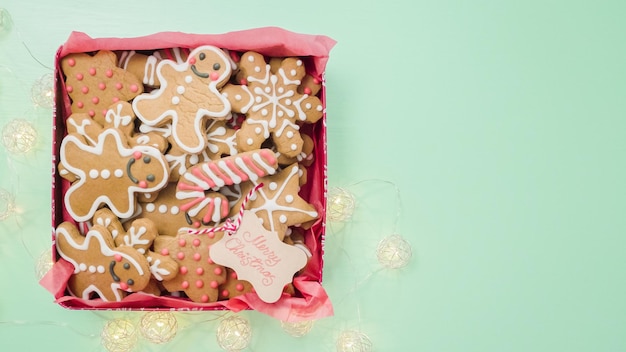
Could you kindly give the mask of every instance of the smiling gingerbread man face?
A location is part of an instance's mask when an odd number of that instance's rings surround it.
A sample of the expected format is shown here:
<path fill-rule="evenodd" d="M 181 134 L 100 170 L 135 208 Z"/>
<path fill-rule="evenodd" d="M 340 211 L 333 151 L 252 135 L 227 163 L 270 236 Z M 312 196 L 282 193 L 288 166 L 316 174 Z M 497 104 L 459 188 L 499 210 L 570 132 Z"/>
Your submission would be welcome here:
<path fill-rule="evenodd" d="M 120 301 L 129 292 L 136 292 L 146 288 L 150 279 L 150 269 L 147 259 L 133 247 L 127 246 L 115 247 L 111 233 L 104 227 L 100 225 L 94 225 L 86 235 L 82 236 L 73 224 L 65 221 L 56 228 L 56 245 L 58 254 L 72 264 L 75 270 L 68 282 L 68 289 L 73 295 L 86 299 L 90 299 L 92 295 L 96 294 L 105 301 Z"/>
<path fill-rule="evenodd" d="M 232 71 L 231 63 L 225 53 L 218 48 L 211 46 L 201 46 L 192 51 L 185 63 L 179 64 L 171 60 L 162 60 L 157 67 L 157 75 L 162 86 L 153 92 L 140 95 L 133 100 L 133 108 L 138 118 L 145 124 L 151 127 L 161 127 L 171 123 L 171 142 L 186 152 L 198 154 L 205 149 L 207 144 L 204 128 L 206 118 L 225 119 L 230 113 L 231 107 L 229 102 L 217 89 L 226 84 Z"/>

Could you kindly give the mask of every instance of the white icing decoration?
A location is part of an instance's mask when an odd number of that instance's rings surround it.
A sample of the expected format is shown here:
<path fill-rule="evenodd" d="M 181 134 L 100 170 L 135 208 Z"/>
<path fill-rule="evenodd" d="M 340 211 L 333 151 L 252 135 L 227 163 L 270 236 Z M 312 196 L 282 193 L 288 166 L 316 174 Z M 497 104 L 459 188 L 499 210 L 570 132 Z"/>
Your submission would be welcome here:
<path fill-rule="evenodd" d="M 242 98 L 243 97 L 239 94 L 238 94 L 236 95 L 235 96 L 235 100 L 240 101 Z"/>
<path fill-rule="evenodd" d="M 159 281 L 163 281 L 163 276 L 161 275 L 166 275 L 164 276 L 171 275 L 169 271 L 165 269 L 160 267 L 161 261 L 161 259 L 156 259 L 150 266 L 150 271 L 153 276 Z"/>
<path fill-rule="evenodd" d="M 294 132 L 292 131 L 288 131 L 286 134 L 287 138 L 293 138 L 294 136 Z"/>
<path fill-rule="evenodd" d="M 287 222 L 287 217 L 283 214 L 284 215 L 280 215 L 279 220 L 280 222 L 284 224 L 285 223 Z"/>
<path fill-rule="evenodd" d="M 253 55 L 249 55 L 248 57 L 248 61 L 250 62 L 254 62 L 254 57 Z"/>
<path fill-rule="evenodd" d="M 277 183 L 275 182 L 271 182 L 269 185 L 269 189 L 273 191 L 277 189 L 278 187 Z"/>
<path fill-rule="evenodd" d="M 160 205 L 158 209 L 159 212 L 163 214 L 165 214 L 167 211 L 168 210 L 166 205 Z"/>
<path fill-rule="evenodd" d="M 255 133 L 257 134 L 261 134 L 262 130 L 261 127 L 256 127 L 255 129 Z"/>
<path fill-rule="evenodd" d="M 285 197 L 285 201 L 288 203 L 292 203 L 294 199 L 295 198 L 291 195 L 286 195 Z"/>
<path fill-rule="evenodd" d="M 248 138 L 246 141 L 247 144 L 249 145 L 253 145 L 254 142 L 252 138 Z"/>
<path fill-rule="evenodd" d="M 127 234 L 123 238 L 125 245 L 133 247 L 137 245 L 149 245 L 150 242 L 149 239 L 141 239 L 142 236 L 147 233 L 147 229 L 143 226 L 138 227 L 131 226 Z"/>
<path fill-rule="evenodd" d="M 111 174 L 109 170 L 105 169 L 104 169 L 100 172 L 100 176 L 104 179 L 108 179 L 109 178 Z"/>
<path fill-rule="evenodd" d="M 89 177 L 93 179 L 97 178 L 99 176 L 99 172 L 97 170 L 93 169 L 92 168 L 89 172 Z"/>
<path fill-rule="evenodd" d="M 120 218 L 128 218 L 132 216 L 135 210 L 135 194 L 140 192 L 145 193 L 154 192 L 163 188 L 168 181 L 168 168 L 162 158 L 162 154 L 158 149 L 147 146 L 136 146 L 128 149 L 122 142 L 122 138 L 117 129 L 106 129 L 98 137 L 97 143 L 93 146 L 86 145 L 76 136 L 69 134 L 63 139 L 60 150 L 60 159 L 67 170 L 78 177 L 78 181 L 74 182 L 67 191 L 64 198 L 65 207 L 74 220 L 81 222 L 89 221 L 97 209 L 104 204 L 108 206 L 113 213 Z M 155 170 L 162 173 L 154 175 L 158 182 L 151 183 L 150 187 L 142 188 L 134 184 L 123 184 L 126 188 L 126 193 L 120 190 L 115 191 L 115 202 L 111 199 L 109 194 L 101 192 L 94 194 L 82 191 L 87 181 L 85 173 L 81 166 L 82 160 L 85 157 L 107 160 L 114 158 L 119 158 L 119 163 L 125 165 L 128 159 L 132 157 L 135 152 L 139 152 L 146 156 L 150 156 L 155 164 Z M 89 189 L 103 189 L 112 184 L 107 180 L 96 179 L 89 183 Z M 80 215 L 72 205 L 78 200 L 92 205 L 89 209 L 82 209 Z M 65 151 L 69 149 L 76 150 L 76 148 L 82 151 L 82 155 L 75 153 L 69 158 Z M 112 139 L 115 148 L 104 148 L 105 142 Z M 121 207 L 125 211 L 120 210 L 118 202 Z"/>
<path fill-rule="evenodd" d="M 176 105 L 179 104 L 180 100 L 180 98 L 176 96 L 173 96 L 171 100 L 172 104 Z"/>
<path fill-rule="evenodd" d="M 105 271 L 105 267 L 101 265 L 98 265 L 96 269 L 97 272 L 100 273 L 104 273 Z"/>
<path fill-rule="evenodd" d="M 152 203 L 148 203 L 146 206 L 146 211 L 149 212 L 153 212 L 155 209 L 156 208 L 154 204 Z"/>
<path fill-rule="evenodd" d="M 185 91 L 185 87 L 183 86 L 178 86 L 176 89 L 177 93 L 181 95 L 183 95 Z"/>
<path fill-rule="evenodd" d="M 156 67 L 158 59 L 155 56 L 151 55 L 147 58 L 144 70 L 144 72 L 143 83 L 151 86 L 154 85 L 155 81 L 155 77 Z"/>
<path fill-rule="evenodd" d="M 178 214 L 180 210 L 179 207 L 176 206 L 172 206 L 170 210 L 170 212 L 172 215 L 176 215 Z"/>
<path fill-rule="evenodd" d="M 84 263 L 80 263 L 78 267 L 80 271 L 85 271 L 87 269 L 87 265 Z"/>
<path fill-rule="evenodd" d="M 295 144 L 293 144 L 289 147 L 292 148 L 290 149 L 294 151 L 298 149 L 298 146 Z"/>
<path fill-rule="evenodd" d="M 132 122 L 132 117 L 127 115 L 122 115 L 122 109 L 124 105 L 120 103 L 115 106 L 116 110 L 111 109 L 107 110 L 105 117 L 105 121 L 110 124 L 115 128 L 119 128 L 121 126 L 129 126 Z"/>
<path fill-rule="evenodd" d="M 297 72 L 295 69 L 292 69 L 290 72 L 291 75 L 294 76 L 298 73 Z"/>
<path fill-rule="evenodd" d="M 258 73 L 261 72 L 261 68 L 258 66 L 257 65 L 254 69 L 254 71 Z"/>
<path fill-rule="evenodd" d="M 95 273 L 96 271 L 96 267 L 94 265 L 90 265 L 88 268 L 89 272 L 91 273 Z"/>
<path fill-rule="evenodd" d="M 187 75 L 185 78 L 185 82 L 187 83 L 191 83 L 193 80 L 192 76 L 191 75 Z"/>
<path fill-rule="evenodd" d="M 114 176 L 120 178 L 124 176 L 124 171 L 121 169 L 116 169 L 114 172 Z"/>
<path fill-rule="evenodd" d="M 298 66 L 302 66 L 302 61 L 301 60 L 297 60 L 296 65 Z"/>

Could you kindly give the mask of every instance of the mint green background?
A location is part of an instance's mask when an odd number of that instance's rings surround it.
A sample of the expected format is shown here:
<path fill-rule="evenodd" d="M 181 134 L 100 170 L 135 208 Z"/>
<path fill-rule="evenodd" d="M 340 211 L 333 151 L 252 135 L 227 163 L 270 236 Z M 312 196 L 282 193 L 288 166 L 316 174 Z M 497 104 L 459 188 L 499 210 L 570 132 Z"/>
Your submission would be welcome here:
<path fill-rule="evenodd" d="M 375 351 L 626 351 L 626 157 L 626 22 L 624 1 L 288 1 L 173 1 L 151 8 L 156 1 L 61 2 L 8 0 L 0 5 L 11 12 L 15 27 L 0 37 L 0 123 L 21 117 L 33 122 L 41 136 L 36 150 L 26 155 L 10 155 L 0 147 L 0 187 L 13 191 L 21 213 L 0 223 L 0 279 L 4 292 L 0 297 L 0 344 L 2 350 L 99 351 L 101 326 L 109 319 L 123 317 L 139 320 L 141 313 L 67 311 L 54 305 L 51 296 L 36 283 L 34 262 L 50 243 L 49 205 L 51 110 L 32 107 L 30 85 L 48 71 L 27 53 L 51 67 L 54 54 L 72 30 L 81 30 L 95 37 L 129 37 L 167 30 L 197 33 L 215 33 L 271 25 L 305 33 L 329 35 L 338 41 L 327 67 L 329 186 L 349 189 L 357 198 L 357 208 L 350 222 L 329 224 L 324 284 L 334 302 L 337 316 L 317 322 L 311 334 L 298 339 L 285 335 L 278 322 L 252 311 L 241 314 L 250 319 L 254 337 L 247 351 L 335 351 L 334 341 L 342 329 L 359 329 L 371 338 Z M 154 351 L 184 350 L 197 351 L 220 350 L 215 340 L 216 313 L 180 315 L 181 330 L 174 340 L 163 346 L 141 341 L 137 350 Z M 396 231 L 413 245 L 414 257 L 408 268 L 382 271 L 375 259 L 376 243 Z"/>

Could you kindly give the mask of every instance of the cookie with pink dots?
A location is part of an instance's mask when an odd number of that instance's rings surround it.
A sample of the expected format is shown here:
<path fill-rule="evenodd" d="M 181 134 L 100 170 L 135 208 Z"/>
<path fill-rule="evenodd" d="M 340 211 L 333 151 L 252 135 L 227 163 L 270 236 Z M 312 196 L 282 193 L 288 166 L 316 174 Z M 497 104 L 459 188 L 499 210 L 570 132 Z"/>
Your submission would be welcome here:
<path fill-rule="evenodd" d="M 74 266 L 74 270 L 67 283 L 67 289 L 73 295 L 85 299 L 93 299 L 95 294 L 104 301 L 119 301 L 129 293 L 143 290 L 148 284 L 151 278 L 149 264 L 145 256 L 131 246 L 116 246 L 110 232 L 103 226 L 96 224 L 83 236 L 71 222 L 63 222 L 56 228 L 55 235 L 57 253 Z"/>
<path fill-rule="evenodd" d="M 106 206 L 119 218 L 129 218 L 136 212 L 136 196 L 140 194 L 157 192 L 166 186 L 169 175 L 169 169 L 164 157 L 159 150 L 151 146 L 139 145 L 129 147 L 124 136 L 116 129 L 111 128 L 103 131 L 95 141 L 95 145 L 91 145 L 79 134 L 69 134 L 63 138 L 60 149 L 59 174 L 72 182 L 64 196 L 64 206 L 74 220 L 81 222 L 90 220 L 99 208 Z"/>
<path fill-rule="evenodd" d="M 302 60 L 295 57 L 283 58 L 278 64 L 270 65 L 261 54 L 254 52 L 247 52 L 242 55 L 237 76 L 240 85 L 229 84 L 224 87 L 222 91 L 228 98 L 234 112 L 246 114 L 246 118 L 237 134 L 237 146 L 240 151 L 246 151 L 260 148 L 266 140 L 271 140 L 279 153 L 288 157 L 294 157 L 302 151 L 303 142 L 299 130 L 302 123 L 314 123 L 322 117 L 323 113 L 322 103 L 318 97 L 298 92 L 307 71 Z"/>
<path fill-rule="evenodd" d="M 138 117 L 144 124 L 154 127 L 161 127 L 167 124 L 171 124 L 171 136 L 177 146 L 189 153 L 200 153 L 206 148 L 205 123 L 209 118 L 220 119 L 225 119 L 230 116 L 231 107 L 229 101 L 223 96 L 219 90 L 229 80 L 232 68 L 228 56 L 220 49 L 209 45 L 199 47 L 193 50 L 184 64 L 178 64 L 171 60 L 162 60 L 157 66 L 156 70 L 161 86 L 150 93 L 141 94 L 133 100 L 133 107 Z"/>
<path fill-rule="evenodd" d="M 170 292 L 182 291 L 194 302 L 203 303 L 216 302 L 219 297 L 219 288 L 226 280 L 227 271 L 225 267 L 215 263 L 209 255 L 209 247 L 223 237 L 224 232 L 213 232 L 203 235 L 196 235 L 182 232 L 175 236 L 158 236 L 154 243 L 154 251 L 175 260 L 179 266 L 179 272 L 174 278 L 163 281 L 163 286 Z"/>
<path fill-rule="evenodd" d="M 61 58 L 61 66 L 65 79 L 65 90 L 72 100 L 71 113 L 86 113 L 91 117 L 106 114 L 107 107 L 111 104 L 121 101 L 129 101 L 143 92 L 143 86 L 140 80 L 135 75 L 116 66 L 116 56 L 114 52 L 103 49 L 92 56 L 86 53 L 73 53 Z"/>

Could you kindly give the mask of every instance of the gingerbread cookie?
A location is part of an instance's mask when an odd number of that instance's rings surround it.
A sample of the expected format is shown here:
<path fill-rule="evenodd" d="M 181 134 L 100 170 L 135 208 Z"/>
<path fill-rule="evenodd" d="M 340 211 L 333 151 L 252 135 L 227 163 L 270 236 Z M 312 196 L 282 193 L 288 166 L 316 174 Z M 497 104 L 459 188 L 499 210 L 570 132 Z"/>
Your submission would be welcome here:
<path fill-rule="evenodd" d="M 177 64 L 170 60 L 162 60 L 157 67 L 157 75 L 161 83 L 161 87 L 153 92 L 140 95 L 133 100 L 133 107 L 139 119 L 146 125 L 159 127 L 171 122 L 171 133 L 176 145 L 189 153 L 200 153 L 206 146 L 206 137 L 204 133 L 204 123 L 209 117 L 225 119 L 230 113 L 230 102 L 217 90 L 228 81 L 231 73 L 231 67 L 229 59 L 223 51 L 213 46 L 202 46 L 193 50 L 184 64 Z"/>
<path fill-rule="evenodd" d="M 149 264 L 144 256 L 131 246 L 116 247 L 110 232 L 104 227 L 100 225 L 95 225 L 87 232 L 86 236 L 82 236 L 74 225 L 66 221 L 56 228 L 56 248 L 60 256 L 72 264 L 75 269 L 66 286 L 72 295 L 86 299 L 90 299 L 94 293 L 105 301 L 120 301 L 127 293 L 140 291 L 146 287 L 150 280 Z"/>
<path fill-rule="evenodd" d="M 163 156 L 158 149 L 149 146 L 139 145 L 129 148 L 124 138 L 117 129 L 106 129 L 99 135 L 95 145 L 89 145 L 78 134 L 69 134 L 62 141 L 60 150 L 61 176 L 65 177 L 61 171 L 65 170 L 69 180 L 74 180 L 64 196 L 64 204 L 67 210 L 76 221 L 86 221 L 92 218 L 96 210 L 104 205 L 108 206 L 117 217 L 128 218 L 135 212 L 135 196 L 139 193 L 150 193 L 158 191 L 167 184 L 169 169 Z"/>
<path fill-rule="evenodd" d="M 323 107 L 319 98 L 298 92 L 301 80 L 306 74 L 303 62 L 297 58 L 286 58 L 280 61 L 279 67 L 273 73 L 270 66 L 261 54 L 253 52 L 247 52 L 242 56 L 239 66 L 240 70 L 238 76 L 243 85 L 226 85 L 222 91 L 231 103 L 233 111 L 246 114 L 246 118 L 237 134 L 237 147 L 242 151 L 257 149 L 270 137 L 279 153 L 292 157 L 297 155 L 301 152 L 303 142 L 299 132 L 299 123 L 314 123 L 322 117 Z"/>
<path fill-rule="evenodd" d="M 181 232 L 176 237 L 166 236 L 158 236 L 154 243 L 154 251 L 174 259 L 179 265 L 179 274 L 171 279 L 162 281 L 164 286 L 169 292 L 182 291 L 194 302 L 205 303 L 217 301 L 219 296 L 219 286 L 226 281 L 226 268 L 213 262 L 209 255 L 209 247 L 223 237 L 224 232 L 215 232 L 204 235 L 197 235 Z"/>
<path fill-rule="evenodd" d="M 124 51 L 118 52 L 118 66 L 134 74 L 138 77 L 142 79 L 143 84 L 150 87 L 160 87 L 160 82 L 158 77 L 156 74 L 156 68 L 159 62 L 165 59 L 172 60 L 178 64 L 182 64 L 186 61 L 190 50 L 182 48 L 173 48 L 169 49 L 158 50 L 149 55 L 143 53 L 139 53 L 134 50 Z"/>
<path fill-rule="evenodd" d="M 141 210 L 140 217 L 151 219 L 157 224 L 158 231 L 160 235 L 175 236 L 178 232 L 183 231 L 202 228 L 219 222 L 229 214 L 230 209 L 228 199 L 223 195 L 214 191 L 202 192 L 178 192 L 175 183 L 171 183 L 170 185 L 161 191 L 155 199 L 140 201 Z"/>
<path fill-rule="evenodd" d="M 129 101 L 143 92 L 143 86 L 136 76 L 116 66 L 116 56 L 113 51 L 101 50 L 93 56 L 83 53 L 70 54 L 61 59 L 61 65 L 65 78 L 65 88 L 72 101 L 71 109 L 73 113 L 87 113 L 91 118 L 99 114 L 104 115 L 108 106 L 119 101 Z"/>
<path fill-rule="evenodd" d="M 262 221 L 263 227 L 270 231 L 276 232 L 281 240 L 285 237 L 288 227 L 293 225 L 297 225 L 317 219 L 319 215 L 314 206 L 310 204 L 299 196 L 299 169 L 298 164 L 292 164 L 274 175 L 259 178 L 258 180 L 249 182 L 251 188 L 262 183 L 263 186 L 253 193 L 245 207 L 255 213 Z M 236 205 L 234 208 L 238 209 Z"/>

